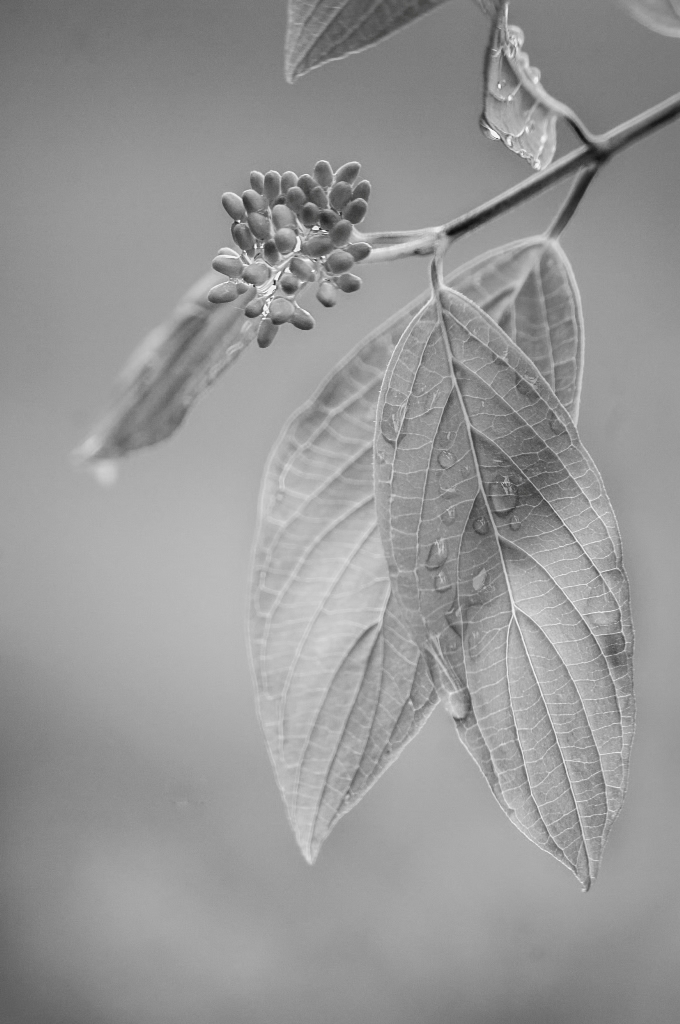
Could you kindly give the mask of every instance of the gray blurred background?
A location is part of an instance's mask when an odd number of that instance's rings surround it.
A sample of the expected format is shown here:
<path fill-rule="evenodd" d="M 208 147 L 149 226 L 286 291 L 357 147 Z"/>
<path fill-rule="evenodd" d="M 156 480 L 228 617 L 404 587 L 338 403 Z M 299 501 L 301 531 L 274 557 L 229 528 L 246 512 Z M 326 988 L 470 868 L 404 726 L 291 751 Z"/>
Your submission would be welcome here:
<path fill-rule="evenodd" d="M 417 227 L 459 214 L 526 176 L 528 168 L 477 129 L 486 22 L 469 0 L 455 0 L 372 50 L 326 66 L 290 86 L 283 83 L 284 0 L 4 0 L 0 8 L 2 309 L 0 599 L 2 858 L 0 1018 L 4 1024 L 373 1024 L 668 1024 L 677 1020 L 680 991 L 678 578 L 679 441 L 680 122 L 618 157 L 593 186 L 563 241 L 581 285 L 588 334 L 581 435 L 603 474 L 621 525 L 634 602 L 639 723 L 627 803 L 611 837 L 600 877 L 587 896 L 564 868 L 532 846 L 506 821 L 444 716 L 436 714 L 398 762 L 334 832 L 313 869 L 303 862 L 288 827 L 257 724 L 244 639 L 245 596 L 259 480 L 267 454 L 285 420 L 351 345 L 425 285 L 426 263 L 416 260 L 365 268 L 363 290 L 328 312 L 313 304 L 319 327 L 309 336 L 286 329 L 270 351 L 248 350 L 169 442 L 126 460 L 118 485 L 106 491 L 69 464 L 69 454 L 97 418 L 131 349 L 230 240 L 219 195 L 246 187 L 250 168 L 311 170 L 316 159 L 360 159 L 375 189 L 367 229 Z M 548 88 L 578 111 L 593 130 L 603 131 L 680 89 L 680 43 L 651 34 L 604 0 L 517 0 L 511 8 Z M 457 245 L 451 262 L 544 227 L 564 191 L 559 189 Z"/>

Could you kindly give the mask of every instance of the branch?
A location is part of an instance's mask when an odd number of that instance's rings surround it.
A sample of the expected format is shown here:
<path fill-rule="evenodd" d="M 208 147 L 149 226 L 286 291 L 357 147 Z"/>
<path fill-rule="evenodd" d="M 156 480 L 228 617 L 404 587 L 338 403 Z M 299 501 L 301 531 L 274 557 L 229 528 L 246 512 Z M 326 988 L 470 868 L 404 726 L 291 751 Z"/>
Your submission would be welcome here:
<path fill-rule="evenodd" d="M 379 262 L 417 255 L 433 255 L 438 239 L 447 238 L 448 244 L 545 191 L 579 170 L 590 167 L 597 169 L 619 152 L 680 116 L 680 92 L 602 135 L 592 137 L 589 143 L 574 150 L 547 168 L 466 214 L 443 225 L 410 231 L 367 233 L 362 237 L 374 247 L 365 262 Z"/>

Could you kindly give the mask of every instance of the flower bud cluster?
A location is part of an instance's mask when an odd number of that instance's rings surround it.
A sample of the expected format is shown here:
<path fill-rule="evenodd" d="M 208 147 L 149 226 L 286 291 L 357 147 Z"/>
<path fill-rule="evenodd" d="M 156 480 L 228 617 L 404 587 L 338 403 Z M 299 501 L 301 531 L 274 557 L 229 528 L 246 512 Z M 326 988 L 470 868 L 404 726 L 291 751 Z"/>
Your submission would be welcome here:
<path fill-rule="evenodd" d="M 240 195 L 229 191 L 222 196 L 223 207 L 232 219 L 231 234 L 237 249 L 223 247 L 213 261 L 212 267 L 228 279 L 210 289 L 208 297 L 214 303 L 230 302 L 254 287 L 255 293 L 245 306 L 245 316 L 260 319 L 257 338 L 261 348 L 270 345 L 282 324 L 289 323 L 302 330 L 312 329 L 315 323 L 313 316 L 297 302 L 304 287 L 315 283 L 317 300 L 326 307 L 335 305 L 339 291 L 352 292 L 360 288 L 362 281 L 353 271 L 355 264 L 369 256 L 372 247 L 359 237 L 354 228 L 365 218 L 371 187 L 367 180 L 358 180 L 361 164 L 349 161 L 334 172 L 328 161 L 319 160 L 312 174 L 303 174 L 253 171 L 250 176 L 250 187 Z"/>

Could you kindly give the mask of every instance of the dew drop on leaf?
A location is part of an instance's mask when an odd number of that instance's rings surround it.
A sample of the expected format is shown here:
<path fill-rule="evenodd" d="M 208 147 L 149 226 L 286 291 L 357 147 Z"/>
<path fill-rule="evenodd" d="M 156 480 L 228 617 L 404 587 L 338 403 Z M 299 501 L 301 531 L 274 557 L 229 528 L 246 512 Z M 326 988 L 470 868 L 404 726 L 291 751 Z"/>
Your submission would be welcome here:
<path fill-rule="evenodd" d="M 449 525 L 453 523 L 456 517 L 456 509 L 453 504 L 445 509 L 441 516 L 442 523 Z"/>
<path fill-rule="evenodd" d="M 511 518 L 509 523 L 510 529 L 516 532 L 521 528 L 521 522 L 518 516 L 513 514 Z"/>
<path fill-rule="evenodd" d="M 479 592 L 485 585 L 487 577 L 487 569 L 483 569 L 472 579 L 472 587 L 475 592 Z"/>
<path fill-rule="evenodd" d="M 508 473 L 499 475 L 492 480 L 488 490 L 490 502 L 495 513 L 500 516 L 504 516 L 510 514 L 516 506 L 518 501 L 518 491 L 517 486 L 511 477 Z"/>
<path fill-rule="evenodd" d="M 448 694 L 446 701 L 446 705 L 449 712 L 454 719 L 460 721 L 466 718 L 471 709 L 471 703 L 469 691 L 465 688 Z"/>
<path fill-rule="evenodd" d="M 447 559 L 449 554 L 447 543 L 444 539 L 438 539 L 430 547 L 426 560 L 426 566 L 430 569 L 437 569 L 441 567 Z"/>
<path fill-rule="evenodd" d="M 551 412 L 548 417 L 548 423 L 550 428 L 553 433 L 557 434 L 563 431 L 564 427 L 561 421 L 555 414 L 556 413 Z"/>
<path fill-rule="evenodd" d="M 434 579 L 434 588 L 439 592 L 444 592 L 452 588 L 452 584 L 445 572 L 438 572 Z"/>
<path fill-rule="evenodd" d="M 480 535 L 486 535 L 489 531 L 489 524 L 487 519 L 483 514 L 475 518 L 473 522 L 473 530 Z"/>
<path fill-rule="evenodd" d="M 381 418 L 381 432 L 386 441 L 393 445 L 397 444 L 400 436 L 404 412 L 404 406 L 385 403 Z"/>
<path fill-rule="evenodd" d="M 438 458 L 438 462 L 441 467 L 445 469 L 451 468 L 454 465 L 455 459 L 454 455 L 450 451 L 444 450 L 439 453 Z"/>

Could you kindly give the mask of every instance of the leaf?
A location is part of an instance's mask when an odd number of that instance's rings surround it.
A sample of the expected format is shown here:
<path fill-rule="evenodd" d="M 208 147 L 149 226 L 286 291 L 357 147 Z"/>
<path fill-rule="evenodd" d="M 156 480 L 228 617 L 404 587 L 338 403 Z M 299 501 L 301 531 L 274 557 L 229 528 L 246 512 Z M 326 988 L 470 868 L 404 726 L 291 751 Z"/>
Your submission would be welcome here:
<path fill-rule="evenodd" d="M 336 369 L 317 394 L 291 418 L 275 447 L 264 477 L 252 581 L 250 643 L 260 716 L 272 762 L 296 837 L 305 856 L 311 862 L 339 817 L 353 807 L 423 724 L 438 699 L 417 646 L 410 638 L 390 591 L 389 574 L 377 528 L 373 491 L 373 435 L 379 389 L 393 349 L 411 320 L 429 299 L 425 292 L 370 335 Z M 581 310 L 572 273 L 558 242 L 533 238 L 490 252 L 452 274 L 449 280 L 468 290 L 506 323 L 509 331 L 521 331 L 547 379 L 559 389 L 566 403 L 577 401 L 583 351 Z"/>
<path fill-rule="evenodd" d="M 243 306 L 253 295 L 253 288 L 230 304 L 216 305 L 208 301 L 207 294 L 211 287 L 224 278 L 212 272 L 200 279 L 184 296 L 167 321 L 152 331 L 134 352 L 119 381 L 119 393 L 107 414 L 75 454 L 76 458 L 94 466 L 121 457 L 136 449 L 157 443 L 171 435 L 181 423 L 194 402 L 240 354 L 256 335 L 257 323 L 243 318 Z"/>
<path fill-rule="evenodd" d="M 621 0 L 625 5 L 632 16 L 646 27 L 660 34 L 668 36 L 680 37 L 680 0 Z"/>
<path fill-rule="evenodd" d="M 540 85 L 540 70 L 531 67 L 528 55 L 522 49 L 524 35 L 520 27 L 507 25 L 508 4 L 500 4 L 486 53 L 484 107 L 480 120 L 482 131 L 491 139 L 502 140 L 509 149 L 528 161 L 534 170 L 544 169 L 550 164 L 555 154 L 557 141 L 556 132 L 558 105 Z"/>
<path fill-rule="evenodd" d="M 291 82 L 316 67 L 367 48 L 441 5 L 446 0 L 288 0 L 288 20 L 285 50 L 285 74 L 287 82 Z"/>
<path fill-rule="evenodd" d="M 572 869 L 586 889 L 596 874 L 604 841 L 624 798 L 633 728 L 632 660 L 633 634 L 618 529 L 600 475 L 580 442 L 572 420 L 530 361 L 489 316 L 463 295 L 435 283 L 434 297 L 412 323 L 393 354 L 381 389 L 375 441 L 377 514 L 393 588 L 412 636 L 437 670 L 442 696 L 449 699 L 459 734 L 508 816 L 529 838 Z"/>
<path fill-rule="evenodd" d="M 380 383 L 392 349 L 404 329 L 401 314 L 350 355 L 311 401 L 294 415 L 274 449 L 265 474 L 254 565 L 250 641 L 253 668 L 257 683 L 259 714 L 278 781 L 298 843 L 308 862 L 313 862 L 324 839 L 337 820 L 356 803 L 424 722 L 438 700 L 422 657 L 397 618 L 376 521 L 373 496 L 372 435 Z"/>

